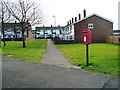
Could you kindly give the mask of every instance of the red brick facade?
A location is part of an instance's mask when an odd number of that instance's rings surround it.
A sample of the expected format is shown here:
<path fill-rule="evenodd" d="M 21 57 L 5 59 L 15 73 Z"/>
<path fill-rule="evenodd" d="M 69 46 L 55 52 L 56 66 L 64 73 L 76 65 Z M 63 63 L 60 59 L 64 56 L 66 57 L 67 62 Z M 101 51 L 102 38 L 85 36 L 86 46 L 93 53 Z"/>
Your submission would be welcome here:
<path fill-rule="evenodd" d="M 112 22 L 108 20 L 103 18 L 96 15 L 93 15 L 89 17 L 79 21 L 80 22 L 76 22 L 74 25 L 75 35 L 75 42 L 77 43 L 81 43 L 82 33 L 82 29 L 87 29 L 88 28 L 88 24 L 91 23 L 93 24 L 93 29 L 91 29 L 92 33 L 92 42 L 95 43 L 101 43 L 106 42 L 106 38 L 107 36 L 111 36 L 113 32 L 113 23 Z"/>

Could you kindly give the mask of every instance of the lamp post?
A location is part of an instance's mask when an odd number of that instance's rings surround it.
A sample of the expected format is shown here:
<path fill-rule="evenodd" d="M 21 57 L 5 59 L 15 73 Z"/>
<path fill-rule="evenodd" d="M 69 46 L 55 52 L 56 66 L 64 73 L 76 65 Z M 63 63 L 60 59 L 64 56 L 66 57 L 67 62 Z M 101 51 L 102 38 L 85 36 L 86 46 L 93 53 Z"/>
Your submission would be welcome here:
<path fill-rule="evenodd" d="M 56 27 L 56 16 L 55 15 L 51 16 L 54 18 L 54 23 Z"/>

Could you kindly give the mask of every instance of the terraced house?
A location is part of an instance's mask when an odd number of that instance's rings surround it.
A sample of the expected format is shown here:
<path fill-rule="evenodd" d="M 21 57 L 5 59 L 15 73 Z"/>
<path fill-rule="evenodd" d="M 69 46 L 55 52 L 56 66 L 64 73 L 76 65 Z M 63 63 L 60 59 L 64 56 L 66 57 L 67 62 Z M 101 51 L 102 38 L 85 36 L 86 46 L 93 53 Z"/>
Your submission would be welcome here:
<path fill-rule="evenodd" d="M 21 30 L 21 25 L 22 24 L 18 23 L 14 22 L 16 23 L 4 23 L 4 27 L 5 39 L 8 40 L 21 40 L 22 38 L 22 30 L 21 32 L 22 28 Z M 27 23 L 24 24 L 25 31 L 24 35 L 25 33 L 25 38 L 32 38 L 33 37 L 32 34 L 31 25 Z M 2 37 L 3 39 L 3 34 Z"/>
<path fill-rule="evenodd" d="M 36 27 L 35 34 L 35 36 L 34 37 L 38 39 L 45 38 L 62 38 L 62 36 L 61 36 L 63 32 L 64 27 L 58 26 L 54 26 L 54 28 L 51 24 L 51 26 L 48 26 L 44 27 L 46 26 L 40 27 Z"/>
<path fill-rule="evenodd" d="M 84 10 L 83 13 L 83 17 L 82 19 L 81 14 L 78 14 L 78 17 L 72 18 L 72 19 L 68 21 L 66 26 L 49 26 L 35 27 L 37 28 L 33 31 L 31 29 L 31 25 L 25 23 L 25 29 L 26 29 L 25 33 L 25 37 L 28 38 L 33 38 L 33 36 L 36 38 L 36 39 L 47 38 L 55 38 L 55 42 L 62 43 L 70 42 L 75 43 L 80 43 L 82 42 L 81 37 L 82 39 L 82 30 L 85 29 L 90 29 L 92 33 L 92 42 L 95 43 L 102 43 L 106 42 L 106 37 L 114 35 L 113 34 L 113 21 L 110 20 L 106 18 L 94 13 L 90 15 L 87 16 L 86 14 L 86 10 Z M 21 26 L 20 23 L 16 23 L 16 22 L 14 23 L 5 23 L 5 38 L 8 39 L 13 39 L 13 40 L 17 39 L 22 38 Z M 32 36 L 32 31 L 33 33 L 33 35 Z"/>
<path fill-rule="evenodd" d="M 82 41 L 82 30 L 85 29 L 90 29 L 92 33 L 92 42 L 95 43 L 102 43 L 106 42 L 106 37 L 113 35 L 113 21 L 110 20 L 106 18 L 94 13 L 88 16 L 86 16 L 86 10 L 84 10 L 83 13 L 83 18 L 81 18 L 81 14 L 78 14 L 78 17 L 73 18 L 67 22 L 67 25 L 63 27 L 57 26 L 59 27 L 43 27 L 45 26 L 41 27 L 36 27 L 35 34 L 36 38 L 59 38 L 54 40 L 56 41 L 54 42 L 61 43 L 67 43 L 65 42 L 72 43 L 81 43 Z"/>
<path fill-rule="evenodd" d="M 86 16 L 86 10 L 84 10 L 83 15 L 84 16 L 81 20 L 81 14 L 78 15 L 79 19 L 77 21 L 77 17 L 75 17 L 75 20 L 72 18 L 65 27 L 63 33 L 63 40 L 68 40 L 68 41 L 72 40 L 75 43 L 81 43 L 82 41 L 82 30 L 85 29 L 90 29 L 92 33 L 92 41 L 95 43 L 101 43 L 106 42 L 106 37 L 109 36 L 113 35 L 113 21 L 112 21 L 101 16 L 97 14 L 95 14 L 95 13 L 88 16 Z"/>

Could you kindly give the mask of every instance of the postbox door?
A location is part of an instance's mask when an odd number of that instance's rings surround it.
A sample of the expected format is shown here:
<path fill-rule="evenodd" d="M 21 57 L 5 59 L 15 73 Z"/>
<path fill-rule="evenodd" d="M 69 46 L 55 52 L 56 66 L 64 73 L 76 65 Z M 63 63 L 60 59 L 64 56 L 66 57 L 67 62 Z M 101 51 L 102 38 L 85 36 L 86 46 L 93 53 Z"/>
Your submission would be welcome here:
<path fill-rule="evenodd" d="M 84 44 L 88 44 L 92 43 L 91 31 L 88 29 L 84 29 L 82 32 L 82 43 Z"/>

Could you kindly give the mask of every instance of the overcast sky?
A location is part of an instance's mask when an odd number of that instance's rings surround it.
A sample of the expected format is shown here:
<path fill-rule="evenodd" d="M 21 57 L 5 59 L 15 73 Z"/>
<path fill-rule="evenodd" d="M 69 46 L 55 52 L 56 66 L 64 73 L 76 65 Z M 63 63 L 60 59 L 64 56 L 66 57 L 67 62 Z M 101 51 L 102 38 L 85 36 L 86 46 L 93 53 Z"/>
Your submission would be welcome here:
<path fill-rule="evenodd" d="M 76 17 L 77 16 L 78 18 L 78 14 L 81 13 L 81 19 L 83 16 L 83 11 L 85 8 L 87 12 L 87 16 L 93 13 L 99 14 L 99 15 L 104 17 L 113 21 L 114 23 L 113 29 L 116 30 L 118 29 L 118 3 L 120 0 L 34 0 L 32 1 L 40 2 L 40 4 L 43 10 L 46 20 L 47 21 L 43 24 L 46 26 L 55 25 L 54 22 L 54 18 L 51 16 L 55 15 L 56 19 L 57 26 L 58 25 L 65 26 L 67 23 L 67 21 L 71 20 L 72 17 Z"/>
<path fill-rule="evenodd" d="M 113 28 L 114 30 L 118 29 L 118 3 L 120 0 L 35 0 L 38 2 L 39 1 L 41 3 L 41 7 L 42 7 L 46 17 L 46 23 L 44 24 L 48 25 L 52 25 L 50 24 L 54 25 L 54 18 L 51 16 L 55 15 L 56 17 L 56 21 L 57 25 L 59 24 L 64 26 L 65 25 L 66 25 L 68 20 L 71 20 L 72 17 L 74 17 L 78 16 L 79 12 L 80 13 L 82 14 L 81 18 L 82 16 L 83 18 L 83 10 L 86 9 L 87 13 L 87 15 L 89 15 L 93 13 L 95 13 L 99 14 L 99 15 L 111 20 L 114 22 L 114 28 Z"/>
<path fill-rule="evenodd" d="M 119 14 L 118 19 L 119 17 L 118 21 L 119 25 L 118 23 L 118 28 L 120 31 L 120 2 L 119 0 L 119 4 L 118 8 L 119 6 L 118 11 L 119 9 L 118 16 Z"/>

